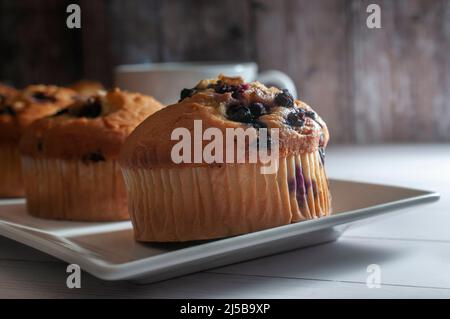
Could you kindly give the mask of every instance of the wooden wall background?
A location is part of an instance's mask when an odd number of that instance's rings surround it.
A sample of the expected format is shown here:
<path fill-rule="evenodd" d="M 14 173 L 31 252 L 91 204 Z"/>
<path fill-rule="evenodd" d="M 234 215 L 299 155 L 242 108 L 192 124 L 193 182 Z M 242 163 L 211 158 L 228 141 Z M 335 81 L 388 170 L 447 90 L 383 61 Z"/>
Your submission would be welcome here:
<path fill-rule="evenodd" d="M 276 68 L 286 72 L 293 77 L 299 89 L 300 97 L 315 107 L 329 124 L 334 142 L 346 143 L 413 142 L 450 141 L 450 0 L 444 0 L 219 0 L 19 0 L 0 0 L 0 78 L 21 86 L 35 82 L 66 84 L 81 78 L 94 78 L 111 86 L 113 65 L 157 61 L 257 61 L 262 69 Z M 82 30 L 69 30 L 65 26 L 67 4 L 76 2 L 82 6 Z M 368 29 L 365 24 L 367 4 L 376 2 L 382 7 L 382 29 Z"/>

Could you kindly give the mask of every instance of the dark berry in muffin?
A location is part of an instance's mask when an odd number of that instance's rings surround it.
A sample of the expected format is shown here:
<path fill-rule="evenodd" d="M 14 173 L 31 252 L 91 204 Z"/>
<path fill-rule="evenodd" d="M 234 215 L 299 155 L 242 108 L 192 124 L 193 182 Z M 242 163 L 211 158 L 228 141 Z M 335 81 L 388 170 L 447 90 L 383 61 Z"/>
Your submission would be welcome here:
<path fill-rule="evenodd" d="M 96 97 L 91 97 L 84 103 L 79 107 L 73 108 L 74 109 L 69 109 L 69 115 L 76 117 L 96 118 L 100 116 L 102 113 L 102 104 L 100 98 Z"/>
<path fill-rule="evenodd" d="M 35 92 L 32 96 L 34 100 L 38 103 L 52 103 L 56 102 L 56 98 L 53 96 L 42 91 L 37 91 L 39 92 Z"/>
<path fill-rule="evenodd" d="M 228 118 L 233 121 L 238 122 L 246 123 L 250 123 L 252 122 L 254 118 L 249 108 L 245 106 L 241 105 L 232 105 L 228 107 L 227 114 Z"/>
<path fill-rule="evenodd" d="M 294 106 L 294 99 L 287 89 L 283 89 L 282 92 L 278 93 L 275 97 L 275 99 L 274 101 L 277 106 L 281 106 L 290 108 Z"/>
<path fill-rule="evenodd" d="M 192 96 L 195 92 L 195 89 L 191 89 L 185 88 L 181 91 L 180 96 L 180 101 L 181 101 L 187 98 Z"/>

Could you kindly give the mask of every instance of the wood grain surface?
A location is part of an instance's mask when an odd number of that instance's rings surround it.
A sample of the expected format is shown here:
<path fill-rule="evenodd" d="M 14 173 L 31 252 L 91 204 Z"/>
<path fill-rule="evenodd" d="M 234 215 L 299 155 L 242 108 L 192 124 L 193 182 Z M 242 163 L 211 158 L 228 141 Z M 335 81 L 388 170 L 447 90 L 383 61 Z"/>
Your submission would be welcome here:
<path fill-rule="evenodd" d="M 316 108 L 325 118 L 331 129 L 333 142 L 348 143 L 411 142 L 450 141 L 450 0 L 315 0 L 225 0 L 219 1 L 197 0 L 70 0 L 0 0 L 0 79 L 21 86 L 34 82 L 66 84 L 83 77 L 101 80 L 108 85 L 112 85 L 112 69 L 117 64 L 168 61 L 257 61 L 262 70 L 279 69 L 289 74 L 294 80 L 300 92 L 300 97 Z M 70 30 L 65 27 L 66 5 L 74 2 L 79 3 L 82 10 L 82 30 Z M 371 3 L 378 3 L 382 10 L 382 29 L 367 29 L 367 7 Z"/>

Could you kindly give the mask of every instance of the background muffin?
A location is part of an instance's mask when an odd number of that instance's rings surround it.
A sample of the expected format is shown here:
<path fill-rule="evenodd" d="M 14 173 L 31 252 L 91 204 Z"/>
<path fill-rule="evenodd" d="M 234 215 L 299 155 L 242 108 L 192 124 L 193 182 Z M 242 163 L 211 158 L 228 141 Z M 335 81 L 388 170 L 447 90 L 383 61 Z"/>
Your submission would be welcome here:
<path fill-rule="evenodd" d="M 29 213 L 38 217 L 57 219 L 95 221 L 108 221 L 129 219 L 128 214 L 123 179 L 116 160 L 124 140 L 133 129 L 148 116 L 163 106 L 152 98 L 138 94 L 123 92 L 117 89 L 108 92 L 100 93 L 87 99 L 77 102 L 69 107 L 58 112 L 51 117 L 37 121 L 25 132 L 20 145 L 22 157 L 23 171 L 26 188 L 27 205 Z"/>
<path fill-rule="evenodd" d="M 77 95 L 73 90 L 54 86 L 34 85 L 28 87 L 20 92 L 8 87 L 0 85 L 0 193 L 0 197 L 19 197 L 24 195 L 24 190 L 22 178 L 18 148 L 18 144 L 23 131 L 30 124 L 37 119 L 53 114 L 73 102 Z"/>
<path fill-rule="evenodd" d="M 183 90 L 178 104 L 167 107 L 146 120 L 130 135 L 123 148 L 120 161 L 127 186 L 129 206 L 137 240 L 144 241 L 184 241 L 217 238 L 236 235 L 328 215 L 331 211 L 327 180 L 324 168 L 324 150 L 329 138 L 326 123 L 306 104 L 293 98 L 286 90 L 266 87 L 259 83 L 244 83 L 241 78 L 220 77 L 219 79 L 200 82 L 195 88 Z M 214 163 L 174 163 L 171 156 L 172 147 L 179 142 L 170 138 L 175 128 L 185 128 L 194 135 L 194 120 L 202 120 L 203 129 L 218 128 L 225 136 L 227 128 L 247 128 L 279 130 L 279 170 L 273 174 L 261 174 L 261 163 L 224 164 Z M 210 141 L 203 141 L 204 148 Z M 230 149 L 224 148 L 225 153 Z"/>

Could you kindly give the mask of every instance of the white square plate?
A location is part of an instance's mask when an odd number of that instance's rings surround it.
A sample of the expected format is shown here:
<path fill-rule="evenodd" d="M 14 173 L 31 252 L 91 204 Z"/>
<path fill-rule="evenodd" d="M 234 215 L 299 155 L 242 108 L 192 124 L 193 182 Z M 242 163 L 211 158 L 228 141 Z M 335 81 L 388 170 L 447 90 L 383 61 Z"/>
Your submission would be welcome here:
<path fill-rule="evenodd" d="M 99 278 L 106 280 L 130 280 L 148 283 L 229 264 L 337 239 L 350 224 L 414 205 L 439 200 L 439 194 L 432 192 L 388 186 L 335 180 L 329 180 L 333 199 L 333 215 L 324 218 L 306 221 L 225 239 L 177 244 L 142 244 L 134 240 L 131 222 L 107 223 L 87 223 L 45 220 L 32 217 L 27 214 L 24 200 L 0 200 L 0 234 L 70 263 L 78 264 L 82 269 Z"/>

